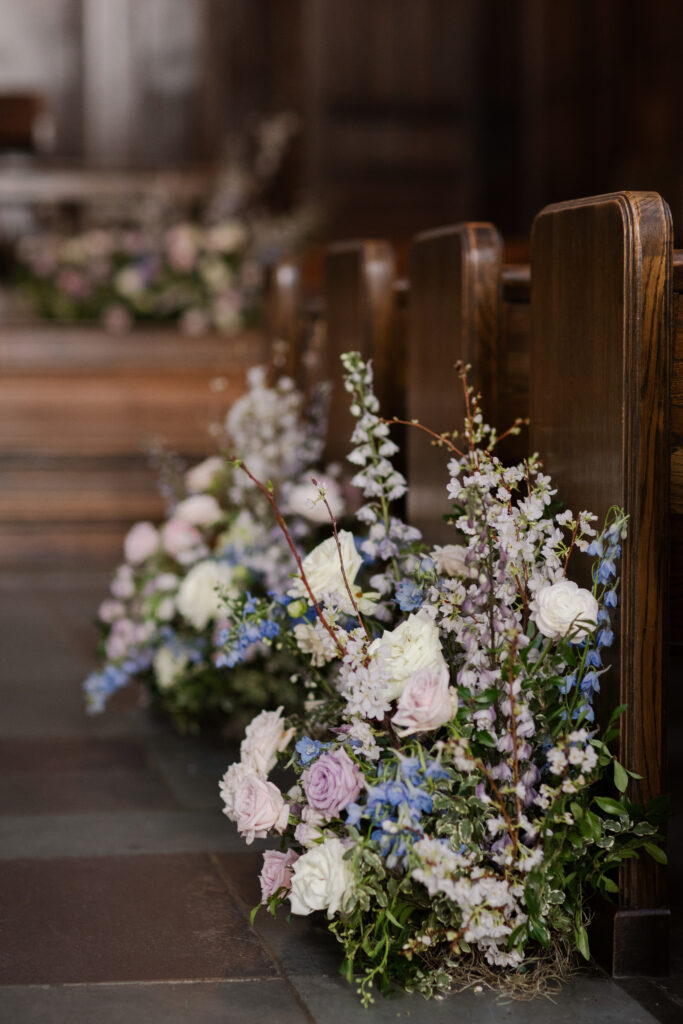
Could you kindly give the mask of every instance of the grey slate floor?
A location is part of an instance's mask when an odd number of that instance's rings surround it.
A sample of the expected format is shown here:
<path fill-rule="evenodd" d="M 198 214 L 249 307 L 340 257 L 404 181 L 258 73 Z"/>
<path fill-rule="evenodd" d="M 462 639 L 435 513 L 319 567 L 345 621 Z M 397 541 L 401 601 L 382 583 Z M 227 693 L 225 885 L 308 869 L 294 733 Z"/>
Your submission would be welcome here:
<path fill-rule="evenodd" d="M 249 911 L 257 901 L 258 844 L 248 851 L 221 813 L 216 782 L 236 751 L 227 744 L 179 738 L 137 706 L 133 695 L 122 695 L 104 716 L 90 720 L 82 710 L 80 682 L 92 666 L 95 632 L 90 622 L 107 578 L 91 571 L 48 576 L 8 576 L 0 586 L 0 1024 L 296 1024 L 360 1022 L 555 1024 L 586 1022 L 625 1024 L 683 1021 L 683 963 L 677 958 L 674 975 L 664 981 L 640 979 L 617 985 L 596 969 L 579 976 L 552 1002 L 515 1003 L 469 992 L 428 1004 L 419 997 L 381 998 L 366 1012 L 338 973 L 339 947 L 315 919 L 273 920 L 262 912 L 250 928 Z"/>

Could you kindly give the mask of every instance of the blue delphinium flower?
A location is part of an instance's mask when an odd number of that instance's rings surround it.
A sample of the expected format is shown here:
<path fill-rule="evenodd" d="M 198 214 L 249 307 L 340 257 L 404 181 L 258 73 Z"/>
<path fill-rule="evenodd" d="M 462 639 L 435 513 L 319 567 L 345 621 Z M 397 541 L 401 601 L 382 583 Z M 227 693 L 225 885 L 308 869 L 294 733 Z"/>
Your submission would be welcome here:
<path fill-rule="evenodd" d="M 308 765 L 320 755 L 325 750 L 331 748 L 331 743 L 324 743 L 305 736 L 295 744 L 295 749 L 299 755 L 298 763 L 302 765 Z"/>
<path fill-rule="evenodd" d="M 423 602 L 423 596 L 420 588 L 411 579 L 403 579 L 396 585 L 395 592 L 396 600 L 401 610 L 405 612 L 410 612 L 419 609 Z"/>

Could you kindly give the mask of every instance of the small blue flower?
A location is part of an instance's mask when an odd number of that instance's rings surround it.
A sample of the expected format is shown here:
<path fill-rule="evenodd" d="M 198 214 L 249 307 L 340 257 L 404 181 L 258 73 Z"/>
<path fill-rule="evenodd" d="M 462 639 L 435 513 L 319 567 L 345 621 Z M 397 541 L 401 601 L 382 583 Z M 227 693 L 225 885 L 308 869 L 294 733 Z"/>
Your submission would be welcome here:
<path fill-rule="evenodd" d="M 345 809 L 346 811 L 346 824 L 352 826 L 357 827 L 360 821 L 365 815 L 365 809 L 358 804 L 352 802 L 347 805 Z"/>
<path fill-rule="evenodd" d="M 583 704 L 574 711 L 573 718 L 575 720 L 582 716 L 589 722 L 594 722 L 594 712 L 592 708 L 589 704 Z"/>
<path fill-rule="evenodd" d="M 604 601 L 606 606 L 609 607 L 616 608 L 618 604 L 618 595 L 616 589 L 613 589 L 606 592 L 604 596 Z"/>
<path fill-rule="evenodd" d="M 600 562 L 597 573 L 597 579 L 599 583 L 604 584 L 608 583 L 611 577 L 616 575 L 616 568 L 615 564 L 612 560 L 605 558 Z"/>
<path fill-rule="evenodd" d="M 589 545 L 586 550 L 588 555 L 602 557 L 604 552 L 602 538 L 596 537 Z"/>
<path fill-rule="evenodd" d="M 599 630 L 597 636 L 597 643 L 598 647 L 609 647 L 613 644 L 614 638 L 613 631 L 608 627 Z"/>
<path fill-rule="evenodd" d="M 411 579 L 403 579 L 396 585 L 395 592 L 396 600 L 401 610 L 405 612 L 410 612 L 419 609 L 423 602 L 423 598 L 421 590 Z"/>
<path fill-rule="evenodd" d="M 599 651 L 595 649 L 592 649 L 588 651 L 586 658 L 586 663 L 590 666 L 597 668 L 602 668 L 602 662 L 601 657 Z"/>
<path fill-rule="evenodd" d="M 299 764 L 308 765 L 320 755 L 325 749 L 329 749 L 331 743 L 323 743 L 306 736 L 297 742 L 295 748 L 299 755 Z"/>
<path fill-rule="evenodd" d="M 599 678 L 596 672 L 590 670 L 581 681 L 580 686 L 581 692 L 591 697 L 595 693 L 600 691 L 600 687 Z"/>
<path fill-rule="evenodd" d="M 568 694 L 575 688 L 576 684 L 576 674 L 572 674 L 565 677 L 559 688 L 560 693 L 564 694 Z"/>

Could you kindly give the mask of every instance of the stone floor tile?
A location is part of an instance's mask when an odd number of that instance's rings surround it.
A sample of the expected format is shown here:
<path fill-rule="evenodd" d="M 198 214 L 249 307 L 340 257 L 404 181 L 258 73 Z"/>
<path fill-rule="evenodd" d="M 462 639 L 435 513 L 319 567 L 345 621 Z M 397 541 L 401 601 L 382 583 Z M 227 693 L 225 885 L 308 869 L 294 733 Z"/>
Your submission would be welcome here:
<path fill-rule="evenodd" d="M 228 891 L 209 856 L 201 854 L 3 861 L 0 877 L 0 950 L 0 984 L 46 984 L 161 980 L 216 980 L 274 977 L 278 971 L 250 928 L 247 916 Z"/>
<path fill-rule="evenodd" d="M 9 815 L 70 813 L 143 809 L 174 809 L 179 806 L 160 774 L 151 767 L 146 752 L 137 741 L 129 739 L 115 739 L 31 737 L 0 739 L 0 813 Z"/>
<path fill-rule="evenodd" d="M 219 782 L 230 764 L 239 758 L 239 742 L 210 736 L 184 736 L 176 734 L 169 723 L 158 720 L 146 739 L 146 746 L 153 762 L 180 803 L 189 809 L 222 811 L 223 805 L 219 792 Z"/>
<path fill-rule="evenodd" d="M 242 854 L 245 841 L 239 837 L 233 825 L 222 814 L 205 812 L 144 810 L 75 814 L 0 816 L 0 859 L 84 857 L 146 853 L 173 853 L 227 851 Z M 257 848 L 264 844 L 256 841 Z"/>
<path fill-rule="evenodd" d="M 368 1024 L 450 1024 L 460 1021 L 469 1024 L 656 1024 L 656 1019 L 632 999 L 613 982 L 603 976 L 576 977 L 555 1000 L 540 998 L 530 1002 L 506 1000 L 489 992 L 478 994 L 470 991 L 450 996 L 442 1000 L 425 1000 L 419 995 L 401 995 L 391 998 L 378 997 L 373 1005 L 364 1012 L 352 987 L 340 975 L 327 977 L 306 974 L 292 976 L 291 980 L 314 1018 L 322 1024 L 347 1024 L 352 1020 Z"/>
<path fill-rule="evenodd" d="M 9 1024 L 265 1024 L 313 1024 L 313 1020 L 300 1004 L 286 982 L 276 979 L 215 983 L 204 982 L 182 983 L 120 984 L 12 987 L 0 988 L 0 1020 Z"/>

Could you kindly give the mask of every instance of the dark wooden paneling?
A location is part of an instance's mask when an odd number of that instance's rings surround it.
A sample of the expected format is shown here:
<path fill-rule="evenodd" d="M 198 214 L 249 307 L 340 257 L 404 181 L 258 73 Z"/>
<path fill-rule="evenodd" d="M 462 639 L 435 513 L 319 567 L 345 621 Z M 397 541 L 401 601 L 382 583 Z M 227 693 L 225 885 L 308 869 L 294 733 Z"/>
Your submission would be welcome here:
<path fill-rule="evenodd" d="M 465 408 L 461 383 L 453 366 L 459 359 L 471 365 L 470 382 L 482 392 L 485 415 L 493 421 L 497 420 L 498 364 L 500 318 L 502 242 L 495 228 L 489 224 L 468 223 L 419 234 L 413 244 L 411 262 L 408 374 L 410 385 L 408 416 L 438 433 L 462 429 Z M 443 516 L 451 510 L 446 496 L 447 458 L 443 451 L 430 445 L 429 440 L 421 431 L 410 430 L 406 439 L 410 488 L 408 500 L 409 521 L 421 529 L 429 541 L 452 541 L 452 529 L 443 522 Z"/>
<path fill-rule="evenodd" d="M 342 385 L 340 355 L 348 350 L 359 351 L 365 359 L 372 358 L 375 370 L 376 388 L 381 407 L 388 412 L 396 403 L 396 372 L 403 362 L 392 352 L 395 262 L 393 249 L 387 242 L 374 240 L 355 242 L 342 242 L 329 247 L 326 260 L 325 285 L 326 315 L 326 375 L 333 385 L 330 409 L 330 426 L 326 451 L 328 459 L 343 461 L 349 451 L 354 422 L 349 410 L 349 396 Z"/>
<path fill-rule="evenodd" d="M 618 630 L 618 693 L 614 694 L 615 673 L 607 687 L 612 703 L 626 703 L 629 710 L 622 720 L 618 751 L 621 761 L 644 777 L 633 784 L 634 796 L 644 801 L 662 792 L 664 756 L 663 704 L 666 651 L 669 471 L 669 402 L 671 341 L 672 237 L 669 209 L 656 193 L 621 193 L 550 206 L 537 215 L 532 234 L 531 379 L 532 448 L 540 451 L 564 501 L 574 510 L 589 508 L 602 516 L 613 503 L 623 504 L 630 518 L 621 567 L 621 591 Z M 620 910 L 644 911 L 660 907 L 665 902 L 662 874 L 650 861 L 629 862 L 622 872 Z M 641 922 L 642 964 L 651 945 L 646 913 Z"/>

